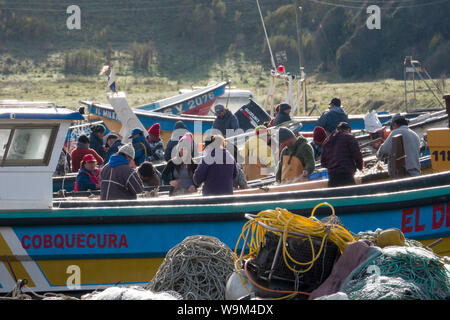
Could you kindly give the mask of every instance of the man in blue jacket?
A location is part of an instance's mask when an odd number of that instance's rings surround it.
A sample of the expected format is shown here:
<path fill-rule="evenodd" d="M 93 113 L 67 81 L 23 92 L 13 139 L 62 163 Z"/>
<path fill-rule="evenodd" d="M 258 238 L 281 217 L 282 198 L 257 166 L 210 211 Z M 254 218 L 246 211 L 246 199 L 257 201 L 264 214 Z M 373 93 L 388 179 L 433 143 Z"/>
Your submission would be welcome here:
<path fill-rule="evenodd" d="M 138 166 L 144 162 L 147 161 L 150 154 L 150 146 L 142 130 L 138 128 L 134 128 L 136 129 L 133 129 L 130 136 L 129 135 L 129 139 L 132 139 L 132 144 L 134 148 L 135 152 L 135 155 L 134 160 L 136 165 Z"/>
<path fill-rule="evenodd" d="M 322 114 L 317 123 L 317 126 L 321 126 L 325 129 L 328 135 L 332 134 L 336 129 L 337 125 L 342 122 L 349 123 L 348 117 L 342 108 L 340 99 L 334 97 L 329 104 L 329 110 Z"/>

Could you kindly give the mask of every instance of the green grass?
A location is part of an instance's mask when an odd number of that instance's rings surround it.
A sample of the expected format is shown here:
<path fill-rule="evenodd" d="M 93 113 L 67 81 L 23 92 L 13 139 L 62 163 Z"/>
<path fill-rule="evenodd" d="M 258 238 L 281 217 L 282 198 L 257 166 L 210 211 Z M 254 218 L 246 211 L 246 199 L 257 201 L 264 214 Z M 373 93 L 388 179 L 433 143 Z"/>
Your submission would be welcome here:
<path fill-rule="evenodd" d="M 203 64 L 185 73 L 170 78 L 134 71 L 127 52 L 115 52 L 113 60 L 117 68 L 117 78 L 119 89 L 126 92 L 130 106 L 137 106 L 178 94 L 179 89 L 205 85 L 213 81 L 220 81 L 223 74 L 224 79 L 230 79 L 232 87 L 251 90 L 259 103 L 263 106 L 269 86 L 269 70 L 253 62 L 245 60 L 242 55 L 230 54 L 219 61 L 210 65 Z M 52 101 L 76 110 L 79 100 L 88 100 L 107 103 L 106 95 L 108 91 L 106 77 L 97 74 L 87 75 L 64 75 L 63 70 L 63 53 L 54 52 L 41 59 L 34 60 L 3 54 L 0 61 L 0 99 L 37 100 Z M 365 113 L 371 110 L 396 112 L 405 111 L 404 98 L 404 80 L 387 79 L 370 82 L 361 82 L 347 83 L 336 80 L 330 83 L 331 75 L 308 75 L 307 89 L 308 105 L 310 109 L 316 104 L 322 112 L 327 109 L 329 101 L 334 97 L 339 97 L 346 111 L 351 114 Z M 430 93 L 419 93 L 417 107 L 429 106 L 434 107 L 438 106 Z M 278 80 L 274 103 L 283 102 L 285 95 L 285 84 Z M 419 89 L 424 89 L 425 85 L 415 82 Z M 441 84 L 446 81 L 436 80 Z M 409 101 L 414 97 L 410 94 Z M 97 68 L 100 72 L 101 65 Z M 412 89 L 412 83 L 408 84 Z"/>

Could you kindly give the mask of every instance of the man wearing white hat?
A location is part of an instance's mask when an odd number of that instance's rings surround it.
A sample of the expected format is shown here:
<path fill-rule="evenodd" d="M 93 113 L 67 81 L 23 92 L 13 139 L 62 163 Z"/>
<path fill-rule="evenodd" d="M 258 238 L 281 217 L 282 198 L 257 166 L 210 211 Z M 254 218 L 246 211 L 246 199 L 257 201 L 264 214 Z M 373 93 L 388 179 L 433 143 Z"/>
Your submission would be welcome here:
<path fill-rule="evenodd" d="M 108 163 L 102 169 L 100 177 L 101 200 L 123 200 L 136 199 L 138 194 L 144 192 L 144 185 L 138 173 L 130 166 L 130 162 L 135 158 L 135 150 L 131 144 L 126 144 L 121 147 L 116 154 L 112 155 Z"/>

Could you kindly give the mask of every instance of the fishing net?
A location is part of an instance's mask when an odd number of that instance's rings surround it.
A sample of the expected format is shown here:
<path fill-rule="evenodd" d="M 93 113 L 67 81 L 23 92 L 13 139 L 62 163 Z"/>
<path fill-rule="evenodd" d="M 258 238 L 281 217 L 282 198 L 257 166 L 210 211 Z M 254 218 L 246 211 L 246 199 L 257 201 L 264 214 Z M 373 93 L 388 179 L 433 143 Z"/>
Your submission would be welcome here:
<path fill-rule="evenodd" d="M 203 236 L 190 236 L 174 247 L 168 252 L 164 260 L 153 279 L 146 287 L 154 292 L 169 291 L 174 291 L 180 294 L 186 300 L 221 300 L 225 299 L 225 288 L 228 278 L 234 270 L 234 258 L 233 253 L 228 247 L 215 237 Z"/>
<path fill-rule="evenodd" d="M 387 247 L 382 249 L 382 253 L 360 265 L 349 277 L 341 288 L 342 292 L 346 293 L 351 300 L 407 300 L 411 299 L 432 300 L 440 300 L 450 298 L 450 266 L 446 260 L 438 257 L 423 247 L 415 246 L 419 242 L 407 240 L 407 246 L 402 247 L 398 246 Z"/>

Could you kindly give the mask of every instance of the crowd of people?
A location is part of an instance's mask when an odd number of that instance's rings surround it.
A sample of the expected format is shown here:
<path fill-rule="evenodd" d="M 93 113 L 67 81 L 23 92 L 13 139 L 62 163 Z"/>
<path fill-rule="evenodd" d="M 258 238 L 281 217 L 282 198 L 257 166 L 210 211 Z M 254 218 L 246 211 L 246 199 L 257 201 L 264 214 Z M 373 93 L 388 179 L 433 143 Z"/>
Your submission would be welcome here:
<path fill-rule="evenodd" d="M 229 136 L 239 127 L 239 123 L 234 115 L 222 105 L 215 106 L 216 119 L 212 127 L 222 134 L 211 134 L 206 136 L 203 147 L 203 156 L 199 158 L 199 147 L 193 135 L 182 121 L 178 121 L 174 126 L 172 135 L 165 148 L 161 135 L 160 123 L 156 123 L 149 128 L 146 135 L 141 128 L 134 128 L 128 137 L 131 142 L 123 144 L 120 136 L 112 133 L 105 137 L 105 127 L 101 125 L 93 127 L 90 137 L 83 135 L 79 136 L 76 148 L 70 154 L 64 149 L 58 167 L 62 171 L 68 170 L 67 159 L 71 161 L 70 170 L 77 173 L 75 191 L 100 190 L 101 200 L 136 199 L 138 194 L 143 192 L 145 187 L 172 186 L 170 195 L 195 194 L 200 187 L 204 196 L 228 195 L 238 188 L 247 188 L 247 181 L 254 180 L 273 174 L 278 183 L 283 184 L 308 181 L 318 162 L 328 171 L 328 187 L 335 187 L 355 184 L 354 176 L 357 170 L 363 170 L 364 162 L 360 148 L 339 99 L 333 98 L 329 105 L 329 110 L 321 115 L 313 132 L 313 138 L 310 143 L 298 130 L 292 130 L 283 124 L 291 121 L 290 115 L 291 107 L 284 102 L 276 107 L 277 114 L 270 123 L 256 127 L 252 136 L 245 142 L 242 152 L 234 145 L 227 145 L 224 136 Z M 402 134 L 406 159 L 405 172 L 410 176 L 420 175 L 419 151 L 420 147 L 419 137 L 408 127 L 408 121 L 403 116 L 397 116 L 392 119 L 391 127 L 393 131 L 379 149 L 377 155 L 379 159 L 388 158 L 389 173 L 393 175 L 391 168 L 393 160 L 392 135 Z M 153 164 L 158 161 L 167 161 L 161 173 Z M 271 125 L 278 126 L 275 136 L 273 129 L 268 130 Z"/>

